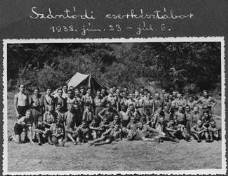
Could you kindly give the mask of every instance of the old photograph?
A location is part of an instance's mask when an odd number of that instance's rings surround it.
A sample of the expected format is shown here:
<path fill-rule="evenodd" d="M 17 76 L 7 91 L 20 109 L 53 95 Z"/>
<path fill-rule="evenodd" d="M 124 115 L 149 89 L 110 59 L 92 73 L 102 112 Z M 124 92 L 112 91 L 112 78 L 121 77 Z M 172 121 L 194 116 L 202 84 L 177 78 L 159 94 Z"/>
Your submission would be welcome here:
<path fill-rule="evenodd" d="M 143 174 L 147 173 L 164 174 L 168 173 L 177 174 L 211 174 L 224 173 L 226 169 L 225 156 L 225 90 L 224 42 L 223 38 L 216 37 L 200 38 L 189 38 L 112 39 L 72 39 L 8 40 L 4 40 L 4 68 L 3 72 L 4 80 L 4 157 L 3 169 L 5 173 L 20 174 L 69 174 L 118 173 L 123 174 L 130 173 Z"/>

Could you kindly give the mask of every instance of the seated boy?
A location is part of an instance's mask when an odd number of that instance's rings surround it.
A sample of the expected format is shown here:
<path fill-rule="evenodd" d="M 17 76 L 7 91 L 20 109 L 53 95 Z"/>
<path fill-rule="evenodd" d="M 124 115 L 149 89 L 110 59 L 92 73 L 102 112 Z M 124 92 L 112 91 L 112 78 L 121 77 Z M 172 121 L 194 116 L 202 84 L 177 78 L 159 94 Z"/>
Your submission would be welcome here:
<path fill-rule="evenodd" d="M 131 116 L 131 119 L 126 129 L 125 128 L 123 132 L 126 133 L 127 131 L 127 140 L 131 140 L 129 141 L 136 140 L 142 140 L 142 135 L 141 131 L 143 127 L 142 123 L 137 120 L 134 116 Z"/>
<path fill-rule="evenodd" d="M 52 142 L 56 145 L 54 146 L 64 146 L 65 141 L 64 140 L 65 136 L 64 135 L 64 125 L 61 123 L 57 123 L 53 125 L 52 125 L 50 129 L 52 133 L 52 139 L 51 137 Z"/>
<path fill-rule="evenodd" d="M 51 141 L 51 133 L 49 129 L 51 127 L 47 128 L 43 122 L 42 120 L 41 122 L 39 118 L 38 120 L 38 124 L 36 128 L 34 129 L 36 136 L 38 140 L 38 145 L 42 145 L 44 141 L 45 143 L 46 139 L 48 139 L 48 143 L 51 145 L 53 145 L 53 143 Z"/>
<path fill-rule="evenodd" d="M 95 139 L 101 137 L 101 136 L 106 130 L 110 128 L 110 126 L 112 123 L 113 122 L 108 122 L 110 121 L 106 118 L 104 118 L 100 123 L 99 125 L 96 121 L 95 123 L 95 121 L 91 123 L 90 127 L 92 135 L 93 135 L 93 139 Z M 95 134 L 96 136 L 96 137 L 94 136 Z M 94 120 L 96 120 L 95 118 Z"/>
<path fill-rule="evenodd" d="M 91 129 L 91 133 L 93 137 L 93 139 L 95 139 L 101 136 L 101 128 L 99 123 L 99 119 L 98 118 L 94 118 L 91 123 L 89 127 Z"/>
<path fill-rule="evenodd" d="M 176 134 L 175 132 L 177 138 L 179 139 L 183 139 L 189 142 L 191 139 L 190 135 L 189 135 L 185 126 L 181 124 L 176 124 L 177 132 L 176 130 Z"/>
<path fill-rule="evenodd" d="M 160 138 L 164 136 L 164 133 L 158 130 L 151 127 L 147 124 L 145 124 L 143 125 L 142 134 L 142 140 L 147 141 L 160 141 Z"/>
<path fill-rule="evenodd" d="M 206 142 L 213 142 L 215 138 L 217 140 L 218 140 L 220 136 L 219 135 L 219 131 L 220 130 L 216 129 L 216 124 L 214 120 L 209 112 L 210 111 L 205 110 L 207 111 L 204 111 L 202 117 L 201 117 L 203 124 L 204 129 L 205 127 L 205 131 L 204 133 L 206 140 Z"/>
<path fill-rule="evenodd" d="M 201 120 L 199 120 L 198 119 L 197 124 L 194 124 L 191 129 L 191 133 L 193 137 L 198 141 L 196 142 L 201 142 L 202 139 L 204 135 L 205 129 L 203 126 L 203 124 Z"/>
<path fill-rule="evenodd" d="M 177 129 L 176 133 L 175 133 L 179 140 L 180 139 L 185 139 L 186 141 L 190 141 L 190 135 L 189 135 L 185 126 L 186 124 L 186 117 L 184 113 L 184 110 L 182 106 L 179 106 L 178 110 L 174 115 L 174 124 L 176 125 Z"/>
<path fill-rule="evenodd" d="M 91 131 L 89 127 L 88 121 L 83 120 L 82 123 L 77 129 L 78 138 L 79 142 L 84 143 L 88 142 L 88 140 L 92 139 Z"/>
<path fill-rule="evenodd" d="M 216 128 L 216 123 L 213 119 L 213 121 L 211 121 L 209 129 L 212 133 L 212 140 L 220 140 L 221 138 L 221 134 L 219 133 L 221 133 L 220 129 Z"/>
<path fill-rule="evenodd" d="M 175 142 L 179 142 L 177 135 L 177 131 L 178 131 L 176 126 L 173 120 L 169 120 L 171 121 L 168 121 L 164 129 L 165 134 L 164 138 L 161 139 L 163 140 L 167 140 Z"/>
<path fill-rule="evenodd" d="M 16 143 L 20 143 L 25 142 L 26 138 L 28 138 L 31 144 L 35 143 L 32 141 L 33 132 L 32 134 L 32 128 L 31 111 L 29 110 L 27 110 L 25 114 L 25 116 L 23 116 L 19 119 L 17 121 L 14 126 L 15 140 Z M 24 130 L 25 136 L 25 137 L 24 141 L 21 141 L 21 135 Z"/>
<path fill-rule="evenodd" d="M 115 118 L 112 124 L 111 124 L 109 129 L 108 129 L 103 133 L 101 137 L 91 142 L 90 145 L 94 145 L 96 146 L 98 145 L 109 144 L 115 140 L 119 139 L 121 135 L 121 129 L 120 124 L 118 120 L 115 120 L 117 118 Z"/>
<path fill-rule="evenodd" d="M 52 141 L 51 140 L 51 130 L 52 126 L 54 126 L 56 122 L 56 120 L 57 120 L 53 111 L 53 106 L 48 106 L 47 110 L 46 111 L 43 116 L 43 119 L 42 124 L 44 127 L 44 132 L 42 133 L 43 137 L 47 137 L 48 141 L 49 144 L 52 145 L 53 145 Z"/>

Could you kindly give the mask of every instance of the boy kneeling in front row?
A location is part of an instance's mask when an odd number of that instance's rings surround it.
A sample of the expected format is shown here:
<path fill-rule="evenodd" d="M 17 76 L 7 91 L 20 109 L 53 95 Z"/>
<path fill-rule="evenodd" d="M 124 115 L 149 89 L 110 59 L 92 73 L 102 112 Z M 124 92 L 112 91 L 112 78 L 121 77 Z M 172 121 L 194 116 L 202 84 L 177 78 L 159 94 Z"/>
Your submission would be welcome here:
<path fill-rule="evenodd" d="M 58 122 L 57 123 L 52 126 L 51 126 L 50 130 L 52 134 L 52 136 L 51 140 L 55 146 L 64 146 L 65 144 L 65 137 L 64 133 L 65 135 L 64 125 L 62 123 Z"/>
<path fill-rule="evenodd" d="M 220 130 L 216 128 L 216 123 L 212 117 L 212 115 L 208 112 L 210 111 L 205 111 L 204 110 L 203 115 L 201 118 L 203 124 L 204 130 L 205 128 L 204 135 L 206 142 L 213 142 L 215 140 L 219 140 L 220 138 Z"/>
<path fill-rule="evenodd" d="M 204 133 L 206 130 L 203 126 L 203 124 L 201 120 L 199 120 L 198 119 L 197 124 L 193 125 L 191 129 L 191 133 L 193 137 L 198 141 L 196 142 L 201 142 L 202 138 L 203 140 L 204 134 Z"/>
<path fill-rule="evenodd" d="M 50 145 L 54 145 L 53 144 L 51 140 L 51 131 L 50 129 L 53 124 L 54 126 L 55 120 L 55 118 L 53 114 L 53 108 L 52 106 L 48 106 L 45 113 L 44 112 L 43 119 L 39 119 L 37 128 L 35 130 L 38 141 L 38 145 L 42 145 L 43 142 L 47 140 Z"/>
<path fill-rule="evenodd" d="M 35 143 L 32 141 L 33 132 L 32 134 L 32 124 L 31 111 L 29 110 L 27 110 L 25 116 L 24 116 L 17 120 L 17 121 L 14 126 L 14 129 L 15 137 L 12 137 L 13 140 L 17 143 L 21 143 L 26 142 L 26 139 L 28 139 L 31 144 Z M 22 142 L 21 138 L 21 134 L 24 132 L 25 136 L 24 134 L 24 139 Z"/>

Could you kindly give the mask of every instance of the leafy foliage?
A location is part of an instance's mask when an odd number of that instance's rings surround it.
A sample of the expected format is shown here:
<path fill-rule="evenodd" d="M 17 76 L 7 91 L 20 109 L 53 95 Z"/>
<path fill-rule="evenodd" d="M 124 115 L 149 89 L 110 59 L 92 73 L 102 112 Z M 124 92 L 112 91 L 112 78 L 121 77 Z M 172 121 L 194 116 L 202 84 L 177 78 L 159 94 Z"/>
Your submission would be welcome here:
<path fill-rule="evenodd" d="M 198 91 L 202 89 L 214 89 L 220 87 L 221 69 L 221 61 L 220 57 L 221 53 L 220 43 L 212 42 L 196 42 L 194 43 L 186 42 L 180 43 L 92 43 L 70 43 L 64 44 L 60 43 L 52 44 L 8 44 L 8 76 L 9 88 L 14 86 L 13 82 L 22 83 L 26 84 L 30 87 L 39 86 L 42 90 L 48 87 L 55 88 L 64 84 L 75 72 L 90 73 L 106 85 L 126 86 L 132 89 L 143 86 L 150 86 L 150 82 L 155 82 L 160 87 L 167 89 L 176 89 L 188 91 Z"/>

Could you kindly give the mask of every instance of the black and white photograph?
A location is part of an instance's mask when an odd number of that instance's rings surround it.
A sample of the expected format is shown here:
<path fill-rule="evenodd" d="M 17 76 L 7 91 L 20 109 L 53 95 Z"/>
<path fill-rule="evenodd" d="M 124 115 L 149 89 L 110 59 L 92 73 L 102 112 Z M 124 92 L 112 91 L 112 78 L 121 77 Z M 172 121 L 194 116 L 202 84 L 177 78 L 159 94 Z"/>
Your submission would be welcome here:
<path fill-rule="evenodd" d="M 3 80 L 4 90 L 4 138 L 3 169 L 6 174 L 33 175 L 44 174 L 113 174 L 117 173 L 128 174 L 222 174 L 226 172 L 225 143 L 225 89 L 224 38 L 220 37 L 192 38 L 184 37 L 168 38 L 94 39 L 36 39 L 4 40 Z"/>

